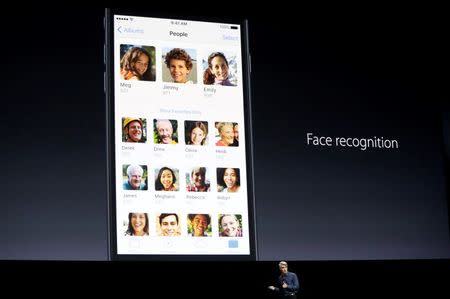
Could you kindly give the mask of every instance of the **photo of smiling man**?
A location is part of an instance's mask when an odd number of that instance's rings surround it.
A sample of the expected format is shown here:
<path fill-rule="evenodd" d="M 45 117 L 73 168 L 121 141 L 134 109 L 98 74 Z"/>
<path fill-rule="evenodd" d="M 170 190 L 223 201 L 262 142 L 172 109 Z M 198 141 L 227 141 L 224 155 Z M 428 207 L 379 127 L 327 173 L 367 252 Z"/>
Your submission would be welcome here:
<path fill-rule="evenodd" d="M 178 214 L 174 213 L 161 213 L 157 218 L 157 228 L 158 236 L 166 236 L 171 237 L 180 236 L 181 234 L 179 222 L 179 218 Z"/>
<path fill-rule="evenodd" d="M 147 166 L 143 165 L 123 165 L 123 175 L 124 179 L 123 184 L 123 189 L 126 190 L 147 190 L 147 186 L 145 182 L 147 177 Z"/>
<path fill-rule="evenodd" d="M 178 123 L 176 120 L 160 119 L 154 119 L 154 140 L 155 144 L 177 144 L 178 142 L 178 135 L 177 131 L 178 127 Z"/>
<path fill-rule="evenodd" d="M 146 121 L 144 118 L 128 117 L 124 117 L 122 120 L 122 142 L 141 143 L 146 143 Z"/>

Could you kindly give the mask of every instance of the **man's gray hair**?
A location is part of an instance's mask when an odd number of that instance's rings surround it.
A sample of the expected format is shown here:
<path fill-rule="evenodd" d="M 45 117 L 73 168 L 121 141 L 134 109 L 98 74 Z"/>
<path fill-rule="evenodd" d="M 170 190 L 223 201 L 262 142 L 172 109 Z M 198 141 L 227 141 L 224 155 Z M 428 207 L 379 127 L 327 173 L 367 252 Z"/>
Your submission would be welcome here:
<path fill-rule="evenodd" d="M 159 129 L 160 125 L 163 124 L 169 124 L 172 128 L 173 130 L 172 122 L 171 124 L 170 120 L 166 119 L 158 119 L 156 122 L 156 128 Z"/>
<path fill-rule="evenodd" d="M 288 267 L 286 266 L 288 266 L 287 262 L 284 261 L 280 261 L 279 263 L 279 267 L 284 266 Z"/>
<path fill-rule="evenodd" d="M 131 165 L 129 166 L 128 166 L 127 170 L 127 174 L 129 178 L 130 178 L 133 173 L 138 172 L 139 172 L 141 177 L 142 177 L 144 171 L 143 170 L 141 166 L 137 165 Z"/>

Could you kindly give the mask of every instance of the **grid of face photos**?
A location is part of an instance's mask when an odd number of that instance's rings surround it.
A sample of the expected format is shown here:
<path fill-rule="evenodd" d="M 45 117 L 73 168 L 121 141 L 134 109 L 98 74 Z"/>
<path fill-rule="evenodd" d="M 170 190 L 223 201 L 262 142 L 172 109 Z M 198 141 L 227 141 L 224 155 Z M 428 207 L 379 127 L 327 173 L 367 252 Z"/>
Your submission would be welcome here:
<path fill-rule="evenodd" d="M 239 147 L 239 124 L 235 122 L 219 121 L 210 123 L 203 120 L 150 119 L 131 117 L 122 117 L 122 143 L 148 143 L 168 146 L 201 147 L 217 148 L 224 147 Z M 205 165 L 198 165 L 185 169 L 179 169 L 171 164 L 152 169 L 149 165 L 135 164 L 122 164 L 123 190 L 143 192 L 148 191 L 167 192 L 167 193 L 183 191 L 190 193 L 197 192 L 236 193 L 240 192 L 240 169 L 236 167 L 219 167 L 211 169 Z M 210 214 L 193 214 L 183 215 L 175 213 L 160 213 L 155 217 L 156 236 L 181 236 L 185 230 L 187 236 L 200 237 L 212 237 L 212 227 L 216 224 L 211 221 L 214 217 Z M 217 236 L 224 237 L 242 237 L 242 215 L 238 214 L 216 214 L 217 224 Z M 128 219 L 124 223 L 126 236 L 149 236 L 149 213 L 135 213 L 129 212 Z M 184 230 L 180 225 L 180 218 L 186 218 Z M 179 130 L 183 130 L 185 138 L 180 138 Z"/>
<path fill-rule="evenodd" d="M 186 40 L 179 44 L 172 39 L 139 43 L 123 39 L 116 43 L 116 130 L 116 158 L 117 221 L 118 243 L 122 242 L 125 253 L 129 253 L 128 240 L 134 240 L 148 244 L 143 252 L 171 254 L 169 243 L 183 244 L 183 249 L 177 248 L 176 254 L 205 252 L 210 253 L 245 253 L 249 247 L 247 194 L 246 189 L 246 160 L 244 126 L 244 94 L 240 56 L 240 44 L 217 44 Z M 215 23 L 212 28 L 219 28 Z"/>
<path fill-rule="evenodd" d="M 228 121 L 217 121 L 210 124 L 204 120 L 188 120 L 164 119 L 156 119 L 150 120 L 150 128 L 149 128 L 147 119 L 140 117 L 122 117 L 122 141 L 129 143 L 149 143 L 169 145 L 180 144 L 191 146 L 197 146 L 208 147 L 212 146 L 223 147 L 239 147 L 239 123 Z M 183 141 L 178 137 L 182 134 L 184 135 Z M 150 139 L 147 137 L 150 133 Z"/>
<path fill-rule="evenodd" d="M 156 63 L 156 49 L 154 46 L 130 44 L 120 44 L 120 76 L 121 80 L 129 80 L 152 81 L 162 80 L 162 82 L 187 84 L 219 85 L 224 86 L 237 86 L 238 82 L 237 75 L 237 62 L 236 53 L 230 53 L 226 51 L 210 51 L 207 56 L 202 57 L 198 61 L 196 49 L 163 47 L 161 49 L 162 55 L 161 59 L 162 63 L 158 66 Z M 162 78 L 156 78 L 157 68 L 161 69 Z M 198 78 L 200 74 L 201 79 Z"/>
<path fill-rule="evenodd" d="M 242 226 L 242 215 L 238 214 L 221 214 L 213 215 L 205 213 L 196 213 L 182 214 L 174 212 L 166 212 L 153 214 L 141 211 L 129 212 L 127 218 L 123 223 L 124 231 L 124 236 L 134 236 L 143 237 L 151 235 L 153 233 L 159 237 L 178 237 L 182 236 L 195 237 L 213 237 L 213 226 L 217 225 L 218 228 L 216 237 L 233 238 L 243 237 Z M 212 223 L 215 218 L 217 223 Z"/>

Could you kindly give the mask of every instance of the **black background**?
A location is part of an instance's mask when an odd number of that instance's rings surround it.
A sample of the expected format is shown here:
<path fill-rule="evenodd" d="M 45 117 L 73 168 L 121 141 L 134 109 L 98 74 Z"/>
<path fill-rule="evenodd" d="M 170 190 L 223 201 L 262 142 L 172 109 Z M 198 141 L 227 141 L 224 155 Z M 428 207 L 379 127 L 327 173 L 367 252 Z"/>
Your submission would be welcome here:
<path fill-rule="evenodd" d="M 277 274 L 277 262 L 237 263 L 143 263 L 63 262 L 69 260 L 102 260 L 106 258 L 105 121 L 103 86 L 103 30 L 102 25 L 103 9 L 62 9 L 56 12 L 41 8 L 2 17 L 3 101 L 5 105 L 2 156 L 6 168 L 3 174 L 1 242 L 2 246 L 0 259 L 57 260 L 62 262 L 2 261 L 2 270 L 12 279 L 26 278 L 39 280 L 43 273 L 56 283 L 72 286 L 60 273 L 84 272 L 80 279 L 83 285 L 97 286 L 95 277 L 105 276 L 117 283 L 103 286 L 113 291 L 131 285 L 130 272 L 146 273 L 146 284 L 168 294 L 198 294 L 206 298 L 217 297 L 216 293 L 269 296 L 264 287 L 273 281 Z M 240 12 L 250 20 L 254 102 L 256 195 L 269 192 L 266 172 L 285 170 L 284 165 L 293 165 L 298 169 L 297 151 L 305 151 L 299 134 L 305 126 L 323 130 L 330 134 L 341 132 L 336 126 L 336 120 L 348 135 L 375 131 L 377 119 L 383 118 L 382 126 L 398 128 L 399 114 L 420 136 L 429 138 L 431 145 L 427 150 L 438 158 L 430 160 L 433 164 L 429 173 L 435 174 L 442 165 L 447 166 L 449 158 L 444 156 L 439 165 L 439 153 L 448 152 L 448 128 L 441 129 L 442 123 L 448 124 L 448 90 L 449 48 L 446 42 L 448 22 L 438 9 L 401 9 L 349 8 L 312 10 L 306 7 L 294 10 L 287 6 L 270 7 L 258 14 L 249 9 Z M 449 290 L 444 285 L 449 276 L 449 259 L 415 260 L 353 261 L 350 255 L 342 261 L 315 261 L 289 260 L 291 269 L 302 277 L 305 298 L 322 294 L 349 295 L 385 294 L 394 291 L 404 294 L 427 293 Z M 420 187 L 424 193 L 442 194 L 441 176 L 427 179 Z M 278 181 L 277 186 L 286 192 L 285 204 L 289 204 L 291 186 L 298 183 L 292 168 L 288 173 L 286 181 Z M 411 161 L 428 160 L 426 149 L 419 153 L 411 153 Z M 271 121 L 300 120 L 279 130 Z M 413 164 L 414 171 L 424 175 L 428 166 Z M 283 57 L 292 57 L 293 53 L 298 56 L 298 63 L 283 62 Z M 381 168 L 371 174 L 376 181 L 385 170 Z M 177 9 L 184 14 L 193 14 L 196 8 Z M 342 173 L 335 173 L 329 180 L 341 177 Z M 280 144 L 276 150 L 266 144 Z M 428 131 L 419 132 L 425 123 Z M 309 115 L 305 111 L 321 111 Z"/>

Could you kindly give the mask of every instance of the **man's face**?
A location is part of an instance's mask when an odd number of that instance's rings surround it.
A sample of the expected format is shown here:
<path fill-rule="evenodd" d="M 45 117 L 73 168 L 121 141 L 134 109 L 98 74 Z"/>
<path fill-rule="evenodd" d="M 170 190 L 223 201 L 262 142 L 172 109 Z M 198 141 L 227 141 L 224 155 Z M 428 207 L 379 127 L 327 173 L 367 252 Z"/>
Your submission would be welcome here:
<path fill-rule="evenodd" d="M 203 236 L 204 232 L 207 228 L 208 224 L 206 215 L 196 215 L 192 221 L 192 225 L 194 230 L 194 235 L 197 236 Z"/>
<path fill-rule="evenodd" d="M 172 140 L 172 136 L 173 130 L 172 126 L 170 122 L 160 122 L 158 128 L 158 134 L 162 143 L 165 144 L 170 144 Z"/>
<path fill-rule="evenodd" d="M 279 268 L 281 273 L 283 274 L 287 273 L 288 270 L 287 265 L 280 265 Z"/>
<path fill-rule="evenodd" d="M 136 121 L 129 122 L 127 132 L 130 139 L 135 142 L 139 142 L 141 140 L 142 136 L 142 128 L 140 122 Z"/>
<path fill-rule="evenodd" d="M 175 215 L 169 215 L 162 219 L 161 224 L 161 228 L 163 236 L 175 236 L 178 228 L 178 223 Z"/>
<path fill-rule="evenodd" d="M 139 189 L 142 180 L 142 176 L 141 172 L 137 170 L 134 170 L 130 173 L 129 178 L 129 182 L 133 189 Z"/>

